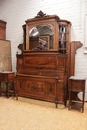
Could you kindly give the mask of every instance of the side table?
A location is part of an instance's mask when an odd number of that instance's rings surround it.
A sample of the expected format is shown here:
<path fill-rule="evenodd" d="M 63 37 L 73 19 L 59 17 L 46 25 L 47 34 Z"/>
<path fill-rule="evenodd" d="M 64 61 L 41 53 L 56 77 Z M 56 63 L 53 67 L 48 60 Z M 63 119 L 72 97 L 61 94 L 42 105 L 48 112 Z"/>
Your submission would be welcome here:
<path fill-rule="evenodd" d="M 0 97 L 2 93 L 1 86 L 2 81 L 3 82 L 6 83 L 6 93 L 8 99 L 9 97 L 10 89 L 8 84 L 11 83 L 13 84 L 13 92 L 15 95 L 14 81 L 15 83 L 15 72 L 9 71 L 4 71 L 0 72 Z"/>
<path fill-rule="evenodd" d="M 69 104 L 68 109 L 70 110 L 72 106 L 79 108 L 82 108 L 82 114 L 84 111 L 84 104 L 85 90 L 85 86 L 86 78 L 81 77 L 77 76 L 71 76 L 69 79 Z M 77 95 L 79 93 L 80 92 L 82 92 L 82 100 L 80 100 Z M 78 98 L 73 98 L 73 95 L 71 94 L 75 94 L 77 96 L 74 96 Z"/>

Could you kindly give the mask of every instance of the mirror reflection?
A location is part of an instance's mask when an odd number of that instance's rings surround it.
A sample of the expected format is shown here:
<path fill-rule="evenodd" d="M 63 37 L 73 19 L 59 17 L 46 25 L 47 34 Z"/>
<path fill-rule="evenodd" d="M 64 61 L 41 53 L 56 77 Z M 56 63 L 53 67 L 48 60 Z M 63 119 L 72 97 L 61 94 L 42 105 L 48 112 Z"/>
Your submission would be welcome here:
<path fill-rule="evenodd" d="M 29 42 L 30 50 L 44 50 L 53 49 L 53 39 L 54 33 L 51 27 L 47 25 L 39 25 L 37 26 L 32 28 L 29 33 Z"/>

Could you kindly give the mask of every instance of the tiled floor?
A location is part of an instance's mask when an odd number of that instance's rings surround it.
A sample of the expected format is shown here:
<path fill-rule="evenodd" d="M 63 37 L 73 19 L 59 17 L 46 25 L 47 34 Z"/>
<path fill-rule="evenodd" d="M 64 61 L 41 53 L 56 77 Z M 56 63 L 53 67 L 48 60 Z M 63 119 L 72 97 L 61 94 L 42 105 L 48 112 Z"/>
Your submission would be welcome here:
<path fill-rule="evenodd" d="M 14 99 L 16 98 L 10 97 L 8 100 L 6 97 L 2 96 L 1 98 L 0 96 L 0 130 L 87 130 L 87 103 L 85 103 L 85 108 L 84 113 L 81 113 L 80 111 L 73 109 L 70 111 L 69 112 L 67 106 L 66 109 L 63 105 L 59 105 L 59 107 L 57 108 L 55 108 L 55 105 L 56 104 L 47 102 L 35 100 L 24 98 L 19 97 L 18 101 L 16 100 Z"/>

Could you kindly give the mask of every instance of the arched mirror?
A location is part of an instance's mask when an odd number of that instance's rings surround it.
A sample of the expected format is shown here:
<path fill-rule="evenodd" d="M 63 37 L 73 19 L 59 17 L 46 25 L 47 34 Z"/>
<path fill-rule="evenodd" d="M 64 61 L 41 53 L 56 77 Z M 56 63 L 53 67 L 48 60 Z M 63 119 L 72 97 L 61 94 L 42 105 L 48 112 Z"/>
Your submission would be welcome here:
<path fill-rule="evenodd" d="M 53 49 L 53 44 L 54 38 L 53 40 L 54 34 L 53 29 L 49 26 L 45 24 L 41 25 L 38 25 L 32 28 L 29 33 L 29 46 L 30 50 L 44 50 Z"/>

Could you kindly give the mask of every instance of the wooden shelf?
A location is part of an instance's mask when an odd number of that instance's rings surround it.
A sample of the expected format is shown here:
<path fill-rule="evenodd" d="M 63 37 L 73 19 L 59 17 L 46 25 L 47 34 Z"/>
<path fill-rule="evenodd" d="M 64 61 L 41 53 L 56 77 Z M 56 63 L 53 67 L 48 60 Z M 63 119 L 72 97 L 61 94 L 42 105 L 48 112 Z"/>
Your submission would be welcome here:
<path fill-rule="evenodd" d="M 72 105 L 70 106 L 73 106 L 77 108 L 82 108 L 83 103 L 81 102 L 72 102 Z"/>

